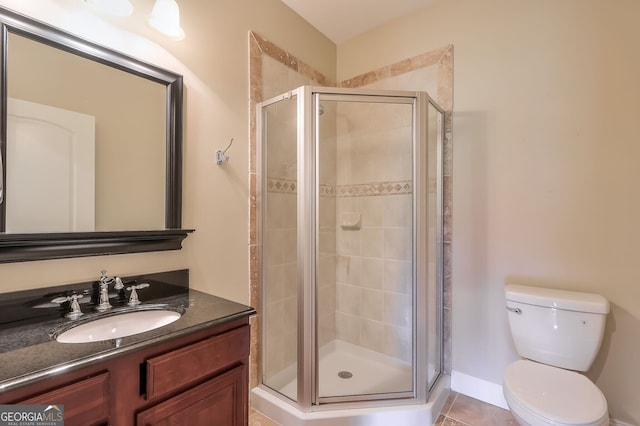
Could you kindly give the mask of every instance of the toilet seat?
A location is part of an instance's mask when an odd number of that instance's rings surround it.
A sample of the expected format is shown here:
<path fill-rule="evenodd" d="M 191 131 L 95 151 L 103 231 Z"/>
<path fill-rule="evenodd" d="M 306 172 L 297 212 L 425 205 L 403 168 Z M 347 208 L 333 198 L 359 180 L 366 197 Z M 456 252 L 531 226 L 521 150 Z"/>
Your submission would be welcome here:
<path fill-rule="evenodd" d="M 503 391 L 507 403 L 515 415 L 531 425 L 578 426 L 601 426 L 609 423 L 606 399 L 600 390 L 587 378 L 579 373 L 526 360 L 519 360 L 507 366 L 505 371 Z"/>

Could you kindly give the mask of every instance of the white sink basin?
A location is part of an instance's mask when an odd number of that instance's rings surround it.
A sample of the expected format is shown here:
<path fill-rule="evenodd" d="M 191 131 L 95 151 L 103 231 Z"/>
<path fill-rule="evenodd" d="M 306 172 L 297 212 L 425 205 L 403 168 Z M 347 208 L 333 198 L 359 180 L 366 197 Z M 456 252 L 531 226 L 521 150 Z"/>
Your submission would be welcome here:
<path fill-rule="evenodd" d="M 57 341 L 63 343 L 83 343 L 109 340 L 129 336 L 148 331 L 170 324 L 180 318 L 180 313 L 168 310 L 142 310 L 103 317 L 87 322 L 78 325 L 62 333 L 56 337 Z"/>

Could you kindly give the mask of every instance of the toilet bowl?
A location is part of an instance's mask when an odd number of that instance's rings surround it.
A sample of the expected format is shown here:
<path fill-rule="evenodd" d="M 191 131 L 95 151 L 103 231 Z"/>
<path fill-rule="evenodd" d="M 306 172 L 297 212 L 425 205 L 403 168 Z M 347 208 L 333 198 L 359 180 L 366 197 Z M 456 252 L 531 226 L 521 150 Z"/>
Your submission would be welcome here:
<path fill-rule="evenodd" d="M 606 399 L 600 390 L 587 378 L 579 373 L 526 360 L 519 360 L 507 366 L 504 374 L 503 393 L 512 413 L 520 424 L 534 426 L 552 425 L 557 426 L 608 426 L 609 420 Z"/>
<path fill-rule="evenodd" d="M 503 391 L 507 404 L 518 423 L 525 426 L 607 426 L 609 422 L 607 403 L 603 394 L 594 383 L 581 373 L 588 370 L 592 365 L 601 346 L 606 316 L 609 311 L 609 303 L 604 297 L 595 294 L 508 284 L 505 288 L 506 305 L 510 330 L 518 354 L 523 358 L 508 365 L 504 372 Z"/>

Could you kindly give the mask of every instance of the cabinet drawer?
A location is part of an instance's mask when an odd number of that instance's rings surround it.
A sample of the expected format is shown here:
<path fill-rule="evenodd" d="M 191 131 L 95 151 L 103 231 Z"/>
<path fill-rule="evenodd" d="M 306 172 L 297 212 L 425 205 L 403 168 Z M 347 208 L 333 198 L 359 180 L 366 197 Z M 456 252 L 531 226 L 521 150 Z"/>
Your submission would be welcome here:
<path fill-rule="evenodd" d="M 247 426 L 248 412 L 247 396 L 248 388 L 246 366 L 241 365 L 223 374 L 198 385 L 193 388 L 143 411 L 137 415 L 136 426 L 173 425 L 206 426 Z"/>
<path fill-rule="evenodd" d="M 63 405 L 65 425 L 70 426 L 76 425 L 83 426 L 99 424 L 106 422 L 109 411 L 109 373 L 105 372 L 96 376 L 66 385 L 19 402 L 21 404 L 56 405 Z"/>
<path fill-rule="evenodd" d="M 146 361 L 147 373 L 146 388 L 148 400 L 181 388 L 201 380 L 221 369 L 243 360 L 248 356 L 250 343 L 249 326 L 244 326 L 237 329 L 150 359 Z"/>

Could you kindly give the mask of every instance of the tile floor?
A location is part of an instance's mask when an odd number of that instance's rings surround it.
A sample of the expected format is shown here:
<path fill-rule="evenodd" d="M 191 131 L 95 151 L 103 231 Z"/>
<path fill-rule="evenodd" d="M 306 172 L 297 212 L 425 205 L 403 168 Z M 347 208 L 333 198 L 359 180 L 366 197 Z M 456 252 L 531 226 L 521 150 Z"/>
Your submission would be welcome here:
<path fill-rule="evenodd" d="M 264 415 L 260 412 L 252 408 L 251 407 L 249 415 L 249 421 L 248 426 L 282 426 L 278 423 L 277 423 Z"/>
<path fill-rule="evenodd" d="M 509 411 L 480 401 L 458 393 L 453 392 L 445 404 L 436 422 L 435 426 L 517 426 L 518 424 Z"/>
<path fill-rule="evenodd" d="M 445 404 L 441 413 L 436 422 L 435 426 L 517 426 L 517 423 L 509 411 L 503 409 L 454 392 L 450 396 Z M 254 409 L 250 409 L 249 426 L 288 426 L 278 424 Z"/>

